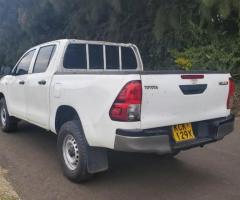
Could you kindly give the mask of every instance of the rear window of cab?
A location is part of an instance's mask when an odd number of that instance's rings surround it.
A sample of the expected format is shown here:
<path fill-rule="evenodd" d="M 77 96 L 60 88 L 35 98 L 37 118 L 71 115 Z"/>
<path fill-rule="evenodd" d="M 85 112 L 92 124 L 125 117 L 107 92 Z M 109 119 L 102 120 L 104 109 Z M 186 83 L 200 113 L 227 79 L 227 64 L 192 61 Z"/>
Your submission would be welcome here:
<path fill-rule="evenodd" d="M 121 70 L 119 69 L 126 70 L 132 70 L 137 69 L 137 60 L 134 52 L 131 47 L 122 47 L 113 45 L 85 44 L 76 43 L 72 44 L 69 44 L 66 50 L 64 58 L 64 68 L 69 69 L 88 70 L 86 69 L 93 70 Z"/>

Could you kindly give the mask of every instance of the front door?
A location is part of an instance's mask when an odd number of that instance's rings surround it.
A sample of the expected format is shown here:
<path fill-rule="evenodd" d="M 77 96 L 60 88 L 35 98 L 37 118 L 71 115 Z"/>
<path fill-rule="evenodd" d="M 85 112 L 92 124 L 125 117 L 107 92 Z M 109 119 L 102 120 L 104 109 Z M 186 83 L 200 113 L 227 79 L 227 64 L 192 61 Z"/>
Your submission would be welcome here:
<path fill-rule="evenodd" d="M 8 78 L 7 94 L 6 99 L 7 97 L 8 109 L 10 114 L 23 119 L 26 119 L 26 95 L 25 93 L 26 89 L 26 85 L 28 77 L 28 72 L 32 62 L 35 51 L 36 50 L 32 50 L 32 51 L 27 52 L 16 66 L 13 71 L 12 75 Z"/>

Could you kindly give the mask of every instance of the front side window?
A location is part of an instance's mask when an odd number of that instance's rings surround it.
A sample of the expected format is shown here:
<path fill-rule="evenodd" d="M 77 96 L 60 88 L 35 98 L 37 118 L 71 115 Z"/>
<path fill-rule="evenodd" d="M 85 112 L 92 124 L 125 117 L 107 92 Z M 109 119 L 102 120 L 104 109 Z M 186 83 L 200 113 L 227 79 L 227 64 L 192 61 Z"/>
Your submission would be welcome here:
<path fill-rule="evenodd" d="M 86 49 L 86 45 L 84 44 L 69 44 L 66 51 L 64 59 L 64 68 L 69 69 L 87 69 L 87 62 Z"/>
<path fill-rule="evenodd" d="M 51 45 L 49 46 L 48 46 L 40 48 L 36 61 L 34 66 L 33 73 L 42 73 L 46 71 L 48 67 L 56 47 L 55 45 Z"/>
<path fill-rule="evenodd" d="M 15 75 L 22 75 L 27 74 L 30 67 L 31 63 L 35 50 L 33 50 L 29 52 L 25 55 L 24 56 L 22 59 L 18 64 L 14 72 Z"/>
<path fill-rule="evenodd" d="M 90 69 L 104 69 L 104 65 L 103 52 L 103 46 L 101 45 L 95 45 L 89 44 L 89 65 Z"/>
<path fill-rule="evenodd" d="M 137 69 L 137 62 L 135 54 L 132 48 L 128 47 L 123 47 L 121 48 L 122 52 L 122 69 Z"/>

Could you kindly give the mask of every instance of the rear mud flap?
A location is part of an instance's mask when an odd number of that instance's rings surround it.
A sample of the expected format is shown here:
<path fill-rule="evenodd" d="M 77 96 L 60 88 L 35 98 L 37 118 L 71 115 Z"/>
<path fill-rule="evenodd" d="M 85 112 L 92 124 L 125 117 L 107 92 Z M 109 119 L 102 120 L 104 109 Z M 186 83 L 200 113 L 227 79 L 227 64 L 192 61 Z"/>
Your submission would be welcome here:
<path fill-rule="evenodd" d="M 93 174 L 101 172 L 108 170 L 108 163 L 107 150 L 102 148 L 92 147 L 90 147 L 89 149 L 88 164 L 87 162 L 88 166 L 88 172 L 91 174 Z"/>

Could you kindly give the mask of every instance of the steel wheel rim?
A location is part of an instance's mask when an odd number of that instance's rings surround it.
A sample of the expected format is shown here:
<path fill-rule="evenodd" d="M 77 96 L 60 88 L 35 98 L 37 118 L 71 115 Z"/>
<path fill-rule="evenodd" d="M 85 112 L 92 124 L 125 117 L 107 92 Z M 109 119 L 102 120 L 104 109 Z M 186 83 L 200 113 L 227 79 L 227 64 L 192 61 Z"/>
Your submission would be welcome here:
<path fill-rule="evenodd" d="M 63 155 L 65 163 L 70 170 L 76 170 L 78 166 L 79 162 L 79 151 L 78 146 L 75 139 L 72 135 L 67 135 L 64 139 L 63 145 L 62 147 Z"/>
<path fill-rule="evenodd" d="M 6 110 L 2 105 L 1 112 L 1 122 L 4 127 L 6 125 L 6 121 L 7 115 Z"/>

